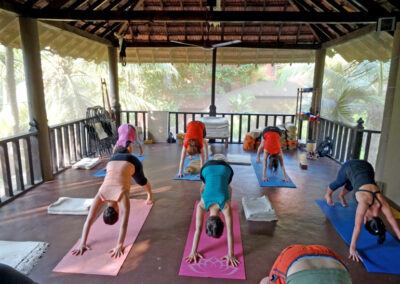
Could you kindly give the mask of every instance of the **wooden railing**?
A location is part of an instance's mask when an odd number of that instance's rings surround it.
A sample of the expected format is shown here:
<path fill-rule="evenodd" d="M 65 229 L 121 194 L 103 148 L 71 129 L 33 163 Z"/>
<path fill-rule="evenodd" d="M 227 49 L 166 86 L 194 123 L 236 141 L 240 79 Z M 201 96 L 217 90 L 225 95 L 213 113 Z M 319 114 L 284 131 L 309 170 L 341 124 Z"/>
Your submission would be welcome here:
<path fill-rule="evenodd" d="M 372 139 L 379 139 L 381 131 L 365 130 L 363 125 L 364 121 L 360 118 L 355 126 L 351 126 L 338 122 L 323 118 L 321 118 L 318 127 L 317 135 L 318 141 L 323 141 L 326 137 L 330 137 L 334 141 L 332 152 L 329 156 L 338 162 L 342 163 L 350 159 L 362 159 L 372 161 L 374 163 L 376 158 L 377 150 L 375 150 L 371 158 L 371 143 Z M 373 144 L 378 145 L 378 142 Z"/>
<path fill-rule="evenodd" d="M 89 143 L 95 143 L 89 139 L 88 130 L 85 126 L 87 119 L 79 119 L 72 121 L 51 126 L 49 127 L 50 133 L 50 140 L 52 160 L 53 173 L 57 173 L 67 168 L 84 157 L 90 156 L 95 153 L 90 153 L 90 149 L 93 149 Z"/>
<path fill-rule="evenodd" d="M 263 128 L 266 126 L 275 126 L 282 123 L 290 122 L 294 122 L 295 115 L 287 114 L 271 114 L 249 113 L 217 113 L 216 117 L 227 117 L 230 124 L 230 134 L 229 143 L 242 143 L 246 133 L 255 128 Z M 171 132 L 176 134 L 180 132 L 186 132 L 186 126 L 190 121 L 197 120 L 202 117 L 209 116 L 209 112 L 169 112 L 169 116 L 168 133 Z"/>
<path fill-rule="evenodd" d="M 1 164 L 0 189 L 0 196 L 4 195 L 0 200 L 0 205 L 15 198 L 17 196 L 25 192 L 25 191 L 42 182 L 42 174 L 40 164 L 40 160 L 37 136 L 37 131 L 33 132 L 29 132 L 5 138 L 0 140 L 0 160 Z"/>

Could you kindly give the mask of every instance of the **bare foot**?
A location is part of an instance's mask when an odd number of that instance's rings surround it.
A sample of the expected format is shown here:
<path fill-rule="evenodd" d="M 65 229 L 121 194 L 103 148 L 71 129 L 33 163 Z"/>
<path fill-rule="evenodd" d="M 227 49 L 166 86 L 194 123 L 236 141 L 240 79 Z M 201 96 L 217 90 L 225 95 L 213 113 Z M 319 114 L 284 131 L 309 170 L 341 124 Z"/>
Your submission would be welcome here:
<path fill-rule="evenodd" d="M 336 204 L 333 203 L 331 195 L 326 194 L 325 197 L 326 201 L 329 206 L 333 206 Z"/>
<path fill-rule="evenodd" d="M 339 197 L 341 201 L 342 206 L 344 207 L 348 207 L 348 205 L 344 197 L 344 196 L 339 195 Z"/>

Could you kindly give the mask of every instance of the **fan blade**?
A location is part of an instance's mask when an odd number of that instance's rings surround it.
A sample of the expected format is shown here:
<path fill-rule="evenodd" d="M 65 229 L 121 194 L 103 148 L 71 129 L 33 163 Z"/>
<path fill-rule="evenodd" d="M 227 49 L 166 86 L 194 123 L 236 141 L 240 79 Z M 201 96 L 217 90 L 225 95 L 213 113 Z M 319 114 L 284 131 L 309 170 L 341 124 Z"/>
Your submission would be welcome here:
<path fill-rule="evenodd" d="M 235 40 L 233 41 L 225 42 L 212 45 L 213 48 L 222 47 L 236 44 L 241 43 L 241 40 Z"/>
<path fill-rule="evenodd" d="M 197 47 L 198 47 L 202 48 L 203 47 L 198 45 L 182 42 L 178 41 L 170 40 L 170 42 L 182 45 Z"/>

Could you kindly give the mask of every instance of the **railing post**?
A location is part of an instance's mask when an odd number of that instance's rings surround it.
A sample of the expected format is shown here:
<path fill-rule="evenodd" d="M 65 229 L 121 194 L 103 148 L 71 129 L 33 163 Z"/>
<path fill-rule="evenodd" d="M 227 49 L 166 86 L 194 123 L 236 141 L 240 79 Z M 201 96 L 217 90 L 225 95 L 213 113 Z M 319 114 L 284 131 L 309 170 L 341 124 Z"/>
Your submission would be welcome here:
<path fill-rule="evenodd" d="M 364 128 L 363 124 L 364 122 L 362 118 L 359 118 L 358 122 L 357 120 L 357 125 L 355 128 L 355 135 L 353 148 L 352 155 L 352 159 L 360 159 L 361 150 L 363 139 L 363 132 Z"/>

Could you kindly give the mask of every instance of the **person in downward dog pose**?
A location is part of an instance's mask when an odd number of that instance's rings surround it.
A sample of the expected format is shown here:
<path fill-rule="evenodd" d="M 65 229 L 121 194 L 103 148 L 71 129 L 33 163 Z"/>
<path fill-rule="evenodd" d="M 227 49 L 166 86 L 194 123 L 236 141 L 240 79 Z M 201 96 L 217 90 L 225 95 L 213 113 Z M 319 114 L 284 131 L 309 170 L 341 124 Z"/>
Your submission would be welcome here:
<path fill-rule="evenodd" d="M 262 181 L 269 181 L 270 179 L 266 176 L 267 168 L 267 162 L 269 168 L 273 173 L 277 171 L 278 167 L 278 163 L 280 164 L 283 175 L 283 179 L 285 182 L 289 182 L 289 179 L 287 178 L 286 171 L 284 166 L 283 155 L 279 141 L 280 136 L 281 132 L 279 128 L 274 126 L 269 126 L 264 129 L 262 135 L 262 139 L 261 143 L 258 148 L 257 153 L 257 163 L 260 163 L 260 156 L 262 149 L 264 153 L 263 158 L 263 174 Z"/>
<path fill-rule="evenodd" d="M 336 180 L 329 185 L 325 195 L 325 198 L 328 205 L 333 206 L 332 195 L 335 190 L 342 186 L 344 186 L 339 196 L 343 207 L 347 207 L 348 205 L 345 199 L 345 195 L 353 190 L 357 205 L 355 221 L 349 252 L 349 258 L 358 262 L 360 258 L 355 250 L 363 222 L 368 232 L 374 235 L 379 235 L 378 242 L 380 244 L 384 242 L 386 230 L 383 221 L 378 217 L 380 210 L 384 214 L 399 240 L 400 240 L 400 229 L 398 224 L 392 213 L 390 206 L 376 184 L 374 177 L 374 170 L 371 164 L 363 160 L 350 160 L 343 164 L 340 169 Z"/>
<path fill-rule="evenodd" d="M 143 150 L 142 146 L 143 144 L 143 140 L 142 133 L 139 132 L 137 127 L 133 126 L 129 124 L 122 124 L 118 129 L 118 139 L 116 143 L 115 148 L 120 147 L 118 146 L 125 147 L 126 147 L 126 142 L 129 141 L 133 142 L 133 143 L 139 147 L 139 155 L 137 156 L 142 157 L 143 155 Z"/>
<path fill-rule="evenodd" d="M 199 154 L 200 158 L 200 164 L 201 168 L 204 164 L 204 160 L 208 160 L 208 144 L 205 138 L 206 134 L 205 124 L 199 121 L 192 121 L 187 125 L 187 129 L 184 142 L 182 149 L 180 163 L 179 168 L 178 177 L 184 177 L 183 171 L 183 167 L 186 156 L 188 154 L 191 156 Z"/>
<path fill-rule="evenodd" d="M 147 198 L 146 203 L 149 205 L 153 204 L 153 199 L 150 184 L 144 175 L 143 171 L 143 167 L 141 163 L 136 157 L 132 155 L 132 144 L 129 140 L 126 147 L 119 146 L 115 149 L 114 154 L 108 162 L 106 174 L 104 181 L 95 197 L 90 209 L 89 213 L 83 228 L 80 245 L 71 252 L 75 256 L 83 254 L 86 250 L 90 249 L 86 242 L 91 226 L 95 220 L 98 211 L 103 203 L 107 203 L 107 207 L 103 214 L 103 219 L 106 224 L 113 225 L 118 221 L 119 213 L 121 213 L 122 219 L 119 236 L 116 247 L 110 250 L 111 257 L 118 257 L 124 254 L 124 248 L 123 246 L 126 234 L 130 209 L 129 195 L 130 187 L 130 181 L 132 177 L 136 182 L 146 190 L 147 194 Z"/>
<path fill-rule="evenodd" d="M 197 262 L 199 260 L 204 257 L 197 250 L 202 230 L 204 215 L 209 210 L 210 215 L 206 223 L 206 232 L 209 237 L 219 238 L 223 234 L 224 224 L 219 215 L 221 211 L 224 216 L 227 230 L 228 254 L 222 258 L 226 260 L 227 265 L 237 266 L 239 262 L 234 253 L 233 223 L 231 203 L 232 191 L 230 185 L 233 175 L 233 170 L 227 163 L 221 160 L 210 160 L 201 168 L 201 175 L 202 185 L 200 189 L 201 198 L 196 210 L 196 230 L 194 235 L 192 249 L 190 255 L 185 258 L 187 263 Z"/>
<path fill-rule="evenodd" d="M 319 245 L 292 245 L 283 250 L 276 260 L 270 271 L 269 276 L 261 280 L 260 284 L 283 284 L 287 283 L 294 284 L 302 284 L 306 283 L 313 284 L 324 284 L 328 283 L 347 284 L 351 284 L 352 282 L 350 274 L 341 258 L 333 251 L 326 247 Z"/>

